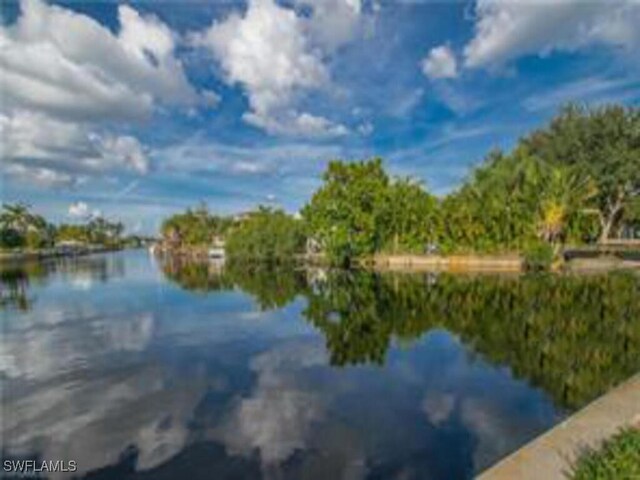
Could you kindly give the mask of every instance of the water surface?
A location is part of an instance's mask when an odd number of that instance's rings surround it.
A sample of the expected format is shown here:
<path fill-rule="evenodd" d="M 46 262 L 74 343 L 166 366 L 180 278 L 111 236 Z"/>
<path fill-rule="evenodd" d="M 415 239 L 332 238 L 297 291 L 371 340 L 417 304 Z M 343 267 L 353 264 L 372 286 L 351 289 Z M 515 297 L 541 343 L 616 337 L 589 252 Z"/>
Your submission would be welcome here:
<path fill-rule="evenodd" d="M 153 260 L 145 251 L 135 251 L 1 267 L 0 276 L 0 373 L 2 380 L 2 457 L 78 461 L 78 478 L 109 479 L 389 479 L 468 479 L 640 368 L 640 278 L 631 273 L 584 276 L 460 276 L 417 274 L 380 274 L 293 268 L 247 268 Z"/>

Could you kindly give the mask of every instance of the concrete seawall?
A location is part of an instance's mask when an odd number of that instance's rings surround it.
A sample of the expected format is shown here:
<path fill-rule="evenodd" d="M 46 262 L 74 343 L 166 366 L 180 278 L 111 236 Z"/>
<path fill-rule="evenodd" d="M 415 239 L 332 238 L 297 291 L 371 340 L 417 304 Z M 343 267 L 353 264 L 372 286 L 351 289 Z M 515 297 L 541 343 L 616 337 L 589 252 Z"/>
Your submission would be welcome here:
<path fill-rule="evenodd" d="M 561 423 L 524 446 L 478 476 L 476 480 L 566 480 L 571 465 L 585 447 L 597 447 L 601 442 L 617 432 L 620 428 L 631 425 L 637 425 L 640 420 L 640 372 L 621 385 L 596 400 Z"/>
<path fill-rule="evenodd" d="M 430 271 L 434 270 L 449 271 L 456 272 L 473 271 L 518 272 L 523 270 L 523 259 L 518 255 L 452 255 L 448 256 L 432 255 L 379 255 L 374 258 L 374 264 L 377 269 L 400 270 Z"/>
<path fill-rule="evenodd" d="M 463 273 L 467 272 L 512 273 L 525 271 L 525 263 L 523 257 L 517 254 L 505 254 L 501 255 L 452 255 L 448 256 L 438 255 L 375 255 L 372 264 L 377 270 L 427 272 L 453 272 Z M 599 257 L 595 258 L 575 259 L 553 270 L 577 273 L 603 272 L 621 269 L 640 269 L 640 261 L 627 260 L 611 257 Z"/>

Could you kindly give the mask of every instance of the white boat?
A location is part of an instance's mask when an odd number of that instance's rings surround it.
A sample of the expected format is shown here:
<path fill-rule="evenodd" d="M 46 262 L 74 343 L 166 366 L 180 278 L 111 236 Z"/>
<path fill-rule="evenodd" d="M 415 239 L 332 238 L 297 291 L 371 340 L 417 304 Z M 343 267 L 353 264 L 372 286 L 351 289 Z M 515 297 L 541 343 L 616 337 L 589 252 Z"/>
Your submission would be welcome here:
<path fill-rule="evenodd" d="M 216 259 L 224 259 L 225 257 L 225 249 L 222 247 L 213 247 L 208 250 L 208 254 L 209 258 Z"/>

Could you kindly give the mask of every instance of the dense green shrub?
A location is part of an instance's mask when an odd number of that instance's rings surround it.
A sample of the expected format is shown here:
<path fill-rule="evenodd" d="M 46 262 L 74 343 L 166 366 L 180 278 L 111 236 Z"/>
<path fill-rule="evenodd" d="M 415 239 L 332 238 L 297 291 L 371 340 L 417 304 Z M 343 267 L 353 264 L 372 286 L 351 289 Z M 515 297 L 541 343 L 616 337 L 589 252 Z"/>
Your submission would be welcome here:
<path fill-rule="evenodd" d="M 331 161 L 323 177 L 325 183 L 315 193 L 302 212 L 309 235 L 321 245 L 332 264 L 348 265 L 353 259 L 367 257 L 379 252 L 400 253 L 423 253 L 428 244 L 438 243 L 440 224 L 438 200 L 418 182 L 410 178 L 393 178 L 387 174 L 380 158 L 375 158 L 367 161 L 351 162 Z"/>
<path fill-rule="evenodd" d="M 161 227 L 161 233 L 165 241 L 175 247 L 182 247 L 207 246 L 211 244 L 216 237 L 223 237 L 226 233 L 233 223 L 232 218 L 215 215 L 210 213 L 206 206 L 202 205 L 194 209 L 188 209 L 184 212 L 173 215 L 164 220 Z"/>
<path fill-rule="evenodd" d="M 24 236 L 20 232 L 13 228 L 0 228 L 0 248 L 17 248 L 25 245 L 25 241 Z"/>
<path fill-rule="evenodd" d="M 32 249 L 36 249 L 46 247 L 50 243 L 48 238 L 39 231 L 30 230 L 26 234 L 25 241 L 27 248 Z"/>
<path fill-rule="evenodd" d="M 640 429 L 629 428 L 621 431 L 608 440 L 598 449 L 591 449 L 587 451 L 579 458 L 569 475 L 570 480 L 633 480 L 640 479 Z"/>
<path fill-rule="evenodd" d="M 554 252 L 553 247 L 549 244 L 541 242 L 534 242 L 525 248 L 523 252 L 524 260 L 524 265 L 527 270 L 534 271 L 542 271 L 551 269 L 554 259 Z"/>
<path fill-rule="evenodd" d="M 384 244 L 383 232 L 384 228 L 383 213 L 388 205 L 390 180 L 382 164 L 381 159 L 377 158 L 367 161 L 353 162 L 331 161 L 323 175 L 324 184 L 315 192 L 310 201 L 303 209 L 302 214 L 310 235 L 320 243 L 332 263 L 347 266 L 353 259 L 370 256 L 381 250 Z"/>
<path fill-rule="evenodd" d="M 305 243 L 302 222 L 281 211 L 262 207 L 257 211 L 253 213 L 229 230 L 226 241 L 226 251 L 231 260 L 238 261 L 265 261 L 280 262 L 291 261 L 296 255 L 304 252 Z"/>

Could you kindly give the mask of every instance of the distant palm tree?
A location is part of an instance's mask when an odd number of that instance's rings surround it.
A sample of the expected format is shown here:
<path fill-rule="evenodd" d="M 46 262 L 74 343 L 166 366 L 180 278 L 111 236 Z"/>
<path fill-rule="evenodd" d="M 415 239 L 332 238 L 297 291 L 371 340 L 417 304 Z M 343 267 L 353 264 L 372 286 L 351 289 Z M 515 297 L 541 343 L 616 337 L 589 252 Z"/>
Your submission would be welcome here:
<path fill-rule="evenodd" d="M 28 205 L 21 203 L 16 204 L 4 204 L 0 216 L 0 231 L 3 245 L 18 246 L 26 245 L 31 248 L 38 248 L 52 243 L 56 229 L 51 225 L 41 216 L 31 212 Z"/>
<path fill-rule="evenodd" d="M 47 231 L 47 221 L 41 216 L 33 213 L 29 210 L 29 206 L 23 203 L 16 204 L 4 204 L 2 213 L 0 215 L 0 227 L 7 229 L 12 229 L 24 234 L 30 231 Z"/>

